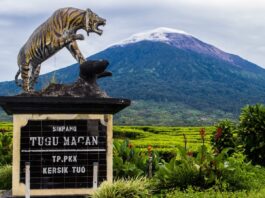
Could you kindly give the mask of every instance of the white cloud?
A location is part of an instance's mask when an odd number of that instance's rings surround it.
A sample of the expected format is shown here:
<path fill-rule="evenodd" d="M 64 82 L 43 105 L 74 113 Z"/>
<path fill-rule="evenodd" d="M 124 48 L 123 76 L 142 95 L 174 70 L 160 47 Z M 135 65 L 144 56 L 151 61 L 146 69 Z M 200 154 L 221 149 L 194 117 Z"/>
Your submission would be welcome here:
<path fill-rule="evenodd" d="M 110 45 L 119 41 L 125 39 L 133 34 L 163 26 L 164 27 L 179 29 L 186 31 L 206 42 L 214 45 L 226 51 L 237 54 L 258 64 L 265 67 L 264 50 L 265 42 L 264 38 L 265 32 L 265 25 L 264 21 L 265 15 L 265 1 L 261 0 L 164 0 L 135 0 L 131 1 L 119 0 L 106 0 L 102 1 L 96 0 L 28 0 L 0 0 L 0 47 L 5 50 L 0 51 L 0 67 L 5 69 L 0 74 L 0 81 L 12 79 L 17 69 L 16 60 L 18 51 L 28 38 L 35 28 L 53 13 L 57 8 L 71 6 L 81 8 L 90 8 L 101 16 L 107 19 L 107 26 L 104 27 L 104 34 L 100 37 L 97 35 L 92 35 L 85 40 L 78 42 L 81 50 L 85 56 L 89 56 L 105 48 Z M 43 63 L 42 68 L 43 73 L 75 63 L 75 61 L 67 50 L 63 50 L 54 57 L 51 57 L 49 61 Z"/>

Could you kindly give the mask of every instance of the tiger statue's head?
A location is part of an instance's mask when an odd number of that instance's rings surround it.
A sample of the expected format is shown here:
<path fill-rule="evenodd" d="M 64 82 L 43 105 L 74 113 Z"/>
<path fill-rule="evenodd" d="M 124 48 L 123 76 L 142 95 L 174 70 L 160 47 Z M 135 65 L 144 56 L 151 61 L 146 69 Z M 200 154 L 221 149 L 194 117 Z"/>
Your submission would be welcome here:
<path fill-rule="evenodd" d="M 100 17 L 89 9 L 86 9 L 85 18 L 85 29 L 87 33 L 88 37 L 90 32 L 94 32 L 100 35 L 104 32 L 100 29 L 99 30 L 99 26 L 103 25 L 103 27 L 106 23 L 106 20 Z"/>

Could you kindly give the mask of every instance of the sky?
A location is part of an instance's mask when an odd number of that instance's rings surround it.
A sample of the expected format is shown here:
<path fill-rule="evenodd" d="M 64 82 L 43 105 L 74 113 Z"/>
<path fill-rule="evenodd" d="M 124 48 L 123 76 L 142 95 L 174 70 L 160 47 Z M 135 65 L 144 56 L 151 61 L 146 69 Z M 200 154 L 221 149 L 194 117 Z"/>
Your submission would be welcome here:
<path fill-rule="evenodd" d="M 0 81 L 13 80 L 18 69 L 17 62 L 17 55 L 19 51 L 34 30 L 52 14 L 56 9 L 69 6 L 84 9 L 89 8 L 99 15 L 107 20 L 106 26 L 101 28 L 104 30 L 102 37 L 92 33 L 88 38 L 83 30 L 79 31 L 85 36 L 85 41 L 78 41 L 78 44 L 84 56 L 87 57 L 105 49 L 112 44 L 125 39 L 133 34 L 146 31 L 160 27 L 167 27 L 182 30 L 191 34 L 197 38 L 205 42 L 213 45 L 227 52 L 238 55 L 260 66 L 265 68 L 265 0 L 0 0 Z M 42 74 L 76 63 L 74 59 L 66 49 L 63 49 L 42 64 L 41 71 Z"/>

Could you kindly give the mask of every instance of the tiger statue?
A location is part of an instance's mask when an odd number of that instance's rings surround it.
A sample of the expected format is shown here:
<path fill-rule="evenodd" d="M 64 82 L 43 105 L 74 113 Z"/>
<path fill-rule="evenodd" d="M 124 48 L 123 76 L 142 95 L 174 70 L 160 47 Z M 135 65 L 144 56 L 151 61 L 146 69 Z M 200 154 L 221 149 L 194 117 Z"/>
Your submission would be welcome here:
<path fill-rule="evenodd" d="M 100 35 L 104 32 L 98 27 L 106 24 L 106 20 L 100 17 L 89 9 L 83 10 L 75 8 L 69 7 L 67 8 L 63 8 L 56 10 L 50 18 L 49 18 L 35 30 L 21 49 L 18 55 L 17 61 L 19 68 L 18 72 L 16 73 L 15 80 L 16 84 L 22 88 L 26 92 L 30 92 L 34 91 L 34 86 L 39 75 L 40 71 L 41 63 L 46 60 L 57 52 L 64 47 L 66 47 L 77 61 L 80 64 L 84 63 L 86 60 L 80 51 L 77 44 L 76 40 L 84 40 L 84 36 L 81 34 L 75 34 L 78 30 L 82 29 L 86 31 L 88 36 L 91 31 Z M 22 83 L 19 82 L 18 78 L 21 73 Z"/>

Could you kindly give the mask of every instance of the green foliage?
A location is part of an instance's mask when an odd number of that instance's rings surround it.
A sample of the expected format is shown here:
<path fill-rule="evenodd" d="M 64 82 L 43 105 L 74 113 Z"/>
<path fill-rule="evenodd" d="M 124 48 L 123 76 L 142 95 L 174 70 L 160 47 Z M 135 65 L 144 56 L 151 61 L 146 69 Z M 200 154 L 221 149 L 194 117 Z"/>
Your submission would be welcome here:
<path fill-rule="evenodd" d="M 211 140 L 211 144 L 215 152 L 221 152 L 223 149 L 228 148 L 235 148 L 236 144 L 235 143 L 235 139 L 233 136 L 234 131 L 235 133 L 236 127 L 231 121 L 226 119 L 221 121 L 216 124 L 216 129 L 213 133 Z"/>
<path fill-rule="evenodd" d="M 11 164 L 12 160 L 12 133 L 7 133 L 7 132 L 5 133 L 0 133 L 0 166 L 3 165 L 7 164 Z"/>
<path fill-rule="evenodd" d="M 245 154 L 247 155 L 248 159 L 252 160 L 253 163 L 258 164 L 265 165 L 265 151 L 264 153 L 265 147 L 265 106 L 260 104 L 255 105 L 251 106 L 248 105 L 242 109 L 242 112 L 240 116 L 239 135 L 241 139 L 243 146 L 245 150 Z"/>
<path fill-rule="evenodd" d="M 243 190 L 247 190 L 260 189 L 264 187 L 265 179 L 265 169 L 258 166 L 253 166 L 250 162 L 246 163 L 245 156 L 241 153 L 234 153 L 233 156 L 229 157 L 225 162 L 225 167 L 222 173 L 222 189 L 228 190 L 230 191 Z"/>
<path fill-rule="evenodd" d="M 150 184 L 148 180 L 145 178 L 134 178 L 136 179 L 127 180 L 123 179 L 115 181 L 113 184 L 111 184 L 107 182 L 103 182 L 97 190 L 93 195 L 92 198 L 126 198 L 145 198 L 150 196 L 148 195 L 151 195 L 149 188 L 150 188 Z"/>
<path fill-rule="evenodd" d="M 199 175 L 197 169 L 196 171 L 196 167 L 190 160 L 181 162 L 176 160 L 177 159 L 172 158 L 169 163 L 165 162 L 159 168 L 155 175 L 155 177 L 158 183 L 157 182 L 158 189 L 168 189 L 178 187 L 183 188 L 181 189 L 185 188 L 198 180 Z"/>
<path fill-rule="evenodd" d="M 222 174 L 222 170 L 224 167 L 224 161 L 226 154 L 228 150 L 224 149 L 220 154 L 216 155 L 207 151 L 207 149 L 203 144 L 197 152 L 197 156 L 195 158 L 192 152 L 188 151 L 183 147 L 179 147 L 178 157 L 172 159 L 169 163 L 165 162 L 161 165 L 155 175 L 155 177 L 158 181 L 157 185 L 161 188 L 173 188 L 177 187 L 182 189 L 186 189 L 189 185 L 197 186 L 201 188 L 209 188 L 210 186 L 217 185 L 220 181 Z"/>
<path fill-rule="evenodd" d="M 148 162 L 149 158 L 147 150 L 145 152 L 135 148 L 133 146 L 128 140 L 126 140 L 122 142 L 114 141 L 113 158 L 113 173 L 116 178 L 129 178 L 141 176 L 146 176 L 148 171 Z M 159 159 L 158 155 L 154 152 L 152 152 L 152 166 L 155 170 L 159 161 Z"/>
<path fill-rule="evenodd" d="M 257 190 L 264 188 L 265 178 L 265 168 L 257 167 L 245 162 L 245 156 L 241 153 L 235 153 L 229 157 L 228 156 L 229 149 L 223 149 L 221 153 L 214 153 L 208 152 L 206 147 L 202 145 L 195 158 L 190 151 L 186 151 L 184 147 L 179 147 L 179 150 L 177 158 L 173 158 L 169 163 L 165 162 L 159 166 L 158 170 L 155 175 L 156 184 L 158 189 L 170 189 L 177 188 L 184 190 L 191 186 L 200 190 L 212 188 L 222 191 Z"/>
<path fill-rule="evenodd" d="M 0 189 L 4 189 L 7 190 L 11 189 L 12 185 L 12 166 L 10 165 L 3 165 L 5 166 L 0 166 Z"/>

